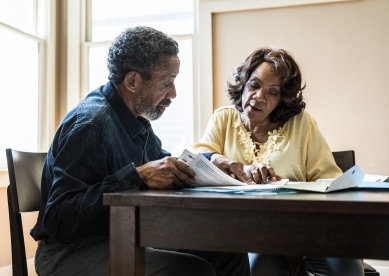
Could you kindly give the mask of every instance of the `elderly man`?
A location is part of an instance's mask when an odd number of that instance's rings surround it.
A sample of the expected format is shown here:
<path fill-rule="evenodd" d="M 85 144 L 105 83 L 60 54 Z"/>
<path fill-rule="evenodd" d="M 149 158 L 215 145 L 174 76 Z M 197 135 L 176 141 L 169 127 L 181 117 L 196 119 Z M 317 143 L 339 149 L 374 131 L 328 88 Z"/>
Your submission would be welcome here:
<path fill-rule="evenodd" d="M 179 71 L 178 45 L 176 41 L 157 30 L 147 27 L 128 28 L 116 39 L 109 50 L 108 58 L 109 82 L 92 92 L 79 104 L 65 116 L 58 129 L 48 152 L 43 171 L 41 192 L 42 202 L 36 225 L 31 231 L 33 238 L 39 242 L 35 258 L 36 271 L 40 275 L 109 275 L 109 245 L 108 234 L 109 224 L 109 208 L 102 203 L 103 193 L 145 188 L 154 189 L 165 189 L 188 186 L 191 180 L 196 178 L 194 171 L 184 163 L 173 158 L 161 148 L 161 142 L 152 130 L 149 120 L 158 119 L 176 96 L 174 81 Z M 194 275 L 204 276 L 211 275 L 249 275 L 248 254 L 205 252 L 183 252 L 146 248 L 146 275 L 175 275 L 179 276 Z"/>

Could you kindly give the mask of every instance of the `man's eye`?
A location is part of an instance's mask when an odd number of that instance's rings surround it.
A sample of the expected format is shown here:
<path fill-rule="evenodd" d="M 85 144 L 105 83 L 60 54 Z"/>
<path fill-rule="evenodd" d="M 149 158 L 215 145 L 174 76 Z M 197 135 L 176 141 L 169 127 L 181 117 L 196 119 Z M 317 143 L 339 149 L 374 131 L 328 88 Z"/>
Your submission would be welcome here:
<path fill-rule="evenodd" d="M 162 88 L 164 90 L 166 90 L 170 88 L 171 86 L 170 82 L 169 84 L 165 84 Z"/>

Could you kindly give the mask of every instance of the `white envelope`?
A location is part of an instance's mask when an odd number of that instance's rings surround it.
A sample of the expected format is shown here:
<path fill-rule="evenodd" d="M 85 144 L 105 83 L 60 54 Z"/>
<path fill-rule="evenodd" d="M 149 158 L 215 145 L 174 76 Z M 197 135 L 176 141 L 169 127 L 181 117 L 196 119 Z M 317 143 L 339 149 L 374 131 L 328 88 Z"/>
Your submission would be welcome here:
<path fill-rule="evenodd" d="M 364 177 L 364 174 L 358 165 L 355 165 L 340 176 L 333 180 L 328 181 L 322 180 L 324 181 L 310 182 L 292 182 L 290 181 L 286 184 L 282 186 L 282 188 L 298 190 L 303 190 L 308 191 L 326 193 L 346 189 L 350 188 L 357 187 L 361 184 Z"/>

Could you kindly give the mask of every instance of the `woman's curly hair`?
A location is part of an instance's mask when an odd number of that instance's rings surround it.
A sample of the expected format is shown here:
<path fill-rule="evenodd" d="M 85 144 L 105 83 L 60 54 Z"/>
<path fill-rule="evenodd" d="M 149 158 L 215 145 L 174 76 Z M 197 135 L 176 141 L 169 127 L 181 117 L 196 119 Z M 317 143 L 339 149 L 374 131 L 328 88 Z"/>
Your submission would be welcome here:
<path fill-rule="evenodd" d="M 107 64 L 109 72 L 108 79 L 115 84 L 118 84 L 123 81 L 126 74 L 131 71 L 137 71 L 145 80 L 149 80 L 157 68 L 159 59 L 163 55 L 176 56 L 179 51 L 178 44 L 175 40 L 163 33 L 153 28 L 142 26 L 132 28 L 128 28 L 116 38 L 110 47 L 107 60 Z"/>
<path fill-rule="evenodd" d="M 281 95 L 281 99 L 278 105 L 269 116 L 272 122 L 284 122 L 303 111 L 306 105 L 303 98 L 302 92 L 305 87 L 302 83 L 302 77 L 299 67 L 293 58 L 292 55 L 285 50 L 271 47 L 264 47 L 256 50 L 248 56 L 244 62 L 236 68 L 233 78 L 235 85 L 228 81 L 226 91 L 230 99 L 238 111 L 243 112 L 242 103 L 242 94 L 249 79 L 252 74 L 262 62 L 268 62 L 279 76 L 280 80 Z"/>

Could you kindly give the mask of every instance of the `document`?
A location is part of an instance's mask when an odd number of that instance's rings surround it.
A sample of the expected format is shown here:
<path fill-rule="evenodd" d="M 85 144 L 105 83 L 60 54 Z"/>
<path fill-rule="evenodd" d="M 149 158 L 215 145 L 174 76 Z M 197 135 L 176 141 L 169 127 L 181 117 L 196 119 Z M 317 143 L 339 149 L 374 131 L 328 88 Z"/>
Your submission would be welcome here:
<path fill-rule="evenodd" d="M 257 193 L 292 190 L 299 191 L 306 191 L 327 193 L 352 188 L 360 189 L 367 188 L 389 188 L 389 180 L 388 176 L 374 175 L 364 174 L 358 165 L 354 166 L 335 179 L 320 179 L 315 182 L 295 182 L 288 179 L 284 179 L 274 182 L 271 181 L 266 184 L 249 185 L 227 175 L 201 154 L 195 154 L 186 149 L 178 159 L 188 164 L 194 170 L 198 177 L 198 181 L 193 181 L 190 190 L 225 193 Z"/>
<path fill-rule="evenodd" d="M 178 160 L 182 161 L 188 164 L 196 173 L 198 177 L 198 181 L 192 181 L 192 187 L 196 187 L 219 186 L 216 188 L 229 189 L 238 189 L 233 186 L 239 186 L 238 190 L 247 190 L 274 189 L 284 184 L 289 180 L 283 178 L 281 181 L 273 182 L 267 182 L 272 184 L 262 185 L 263 184 L 255 185 L 249 185 L 238 180 L 232 177 L 227 175 L 201 154 L 195 154 L 186 149 L 185 149 L 181 155 Z"/>
<path fill-rule="evenodd" d="M 256 195 L 264 195 L 287 194 L 293 194 L 298 192 L 297 190 L 287 189 L 282 189 L 282 186 L 280 186 L 269 184 L 256 184 L 258 185 L 235 186 L 222 186 L 224 187 L 219 186 L 197 187 L 185 188 L 182 190 L 186 190 L 198 192 L 207 192 L 224 194 L 245 195 L 249 196 Z"/>
<path fill-rule="evenodd" d="M 315 182 L 289 182 L 281 188 L 289 189 L 309 191 L 315 192 L 326 193 L 345 189 L 358 187 L 362 182 L 365 175 L 357 164 L 351 168 L 335 179 L 322 179 Z"/>
<path fill-rule="evenodd" d="M 357 188 L 375 188 L 388 189 L 389 187 L 389 176 L 378 175 L 366 174 L 362 182 Z"/>
<path fill-rule="evenodd" d="M 365 176 L 363 180 L 363 182 L 389 182 L 389 176 L 377 175 L 369 174 L 365 174 Z"/>
<path fill-rule="evenodd" d="M 388 176 L 378 175 L 369 174 L 365 174 L 361 183 L 356 187 L 352 187 L 355 189 L 374 188 L 383 189 L 388 189 L 389 187 L 389 178 Z M 319 179 L 315 182 L 330 183 L 336 179 Z"/>
<path fill-rule="evenodd" d="M 186 163 L 194 170 L 198 177 L 198 181 L 192 181 L 192 187 L 209 186 L 243 186 L 248 184 L 242 182 L 227 175 L 201 154 L 195 154 L 190 152 L 189 150 L 185 149 L 181 155 L 181 156 L 177 159 Z"/>
<path fill-rule="evenodd" d="M 284 184 L 285 184 L 290 180 L 288 179 L 283 179 L 279 181 L 270 181 L 266 184 L 244 185 L 246 186 L 219 186 L 214 188 L 217 189 L 234 190 L 241 191 L 259 191 L 264 190 L 262 191 L 271 190 L 276 190 L 282 188 Z"/>

